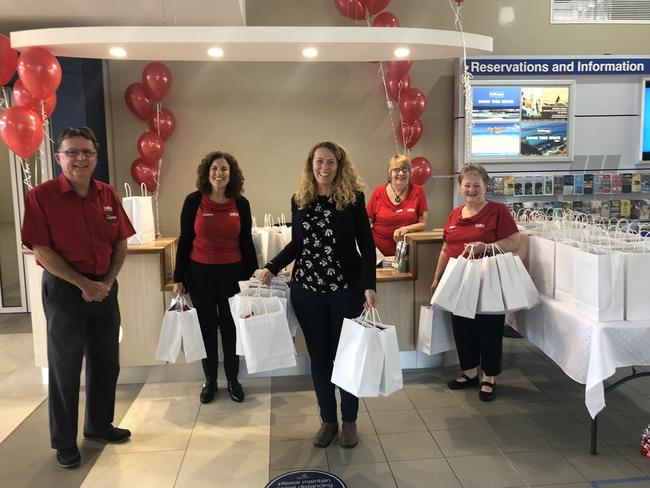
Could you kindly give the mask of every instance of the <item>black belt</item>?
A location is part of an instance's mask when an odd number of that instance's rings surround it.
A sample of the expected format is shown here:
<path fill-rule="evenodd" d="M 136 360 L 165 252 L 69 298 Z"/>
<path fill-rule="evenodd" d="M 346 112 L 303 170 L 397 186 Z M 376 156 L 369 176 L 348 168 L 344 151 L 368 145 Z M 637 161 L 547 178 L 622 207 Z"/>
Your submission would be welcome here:
<path fill-rule="evenodd" d="M 87 274 L 84 273 L 83 276 L 93 281 L 101 281 L 104 279 L 105 275 Z"/>

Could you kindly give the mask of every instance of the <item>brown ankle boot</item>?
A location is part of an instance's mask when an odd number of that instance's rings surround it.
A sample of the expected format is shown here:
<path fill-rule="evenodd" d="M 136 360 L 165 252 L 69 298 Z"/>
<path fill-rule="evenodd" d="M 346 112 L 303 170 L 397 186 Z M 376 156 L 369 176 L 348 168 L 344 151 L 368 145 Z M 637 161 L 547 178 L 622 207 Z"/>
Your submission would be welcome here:
<path fill-rule="evenodd" d="M 319 430 L 315 436 L 313 440 L 313 445 L 317 447 L 325 448 L 331 443 L 338 431 L 338 422 L 334 421 L 335 422 L 322 422 Z"/>
<path fill-rule="evenodd" d="M 358 438 L 356 422 L 342 422 L 342 432 L 340 438 L 340 443 L 341 447 L 346 448 L 354 448 L 358 442 Z"/>

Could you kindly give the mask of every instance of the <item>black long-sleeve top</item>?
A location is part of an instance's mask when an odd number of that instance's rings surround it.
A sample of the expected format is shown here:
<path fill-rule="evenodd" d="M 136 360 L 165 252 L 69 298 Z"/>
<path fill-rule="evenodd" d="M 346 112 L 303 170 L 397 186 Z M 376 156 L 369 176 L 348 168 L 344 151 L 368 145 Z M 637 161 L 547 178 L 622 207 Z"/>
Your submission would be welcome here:
<path fill-rule="evenodd" d="M 333 211 L 332 225 L 336 242 L 334 252 L 336 258 L 340 260 L 343 273 L 348 283 L 353 286 L 359 284 L 362 290 L 376 289 L 375 246 L 365 206 L 365 200 L 363 192 L 356 192 L 356 202 L 342 209 Z M 302 244 L 302 225 L 307 209 L 299 209 L 293 196 L 291 201 L 292 219 L 292 240 L 281 252 L 267 263 L 265 267 L 274 274 L 276 274 L 300 255 Z M 360 254 L 357 250 L 357 244 Z"/>
<path fill-rule="evenodd" d="M 186 274 L 195 235 L 194 225 L 197 212 L 201 201 L 202 193 L 197 191 L 187 195 L 182 208 L 180 222 L 180 235 L 176 255 L 174 275 L 173 279 L 175 283 L 182 282 L 186 284 Z M 252 223 L 250 205 L 246 197 L 240 196 L 234 199 L 240 218 L 240 249 L 242 257 L 242 276 L 237 278 L 244 280 L 251 276 L 257 267 L 257 259 L 251 233 Z"/>

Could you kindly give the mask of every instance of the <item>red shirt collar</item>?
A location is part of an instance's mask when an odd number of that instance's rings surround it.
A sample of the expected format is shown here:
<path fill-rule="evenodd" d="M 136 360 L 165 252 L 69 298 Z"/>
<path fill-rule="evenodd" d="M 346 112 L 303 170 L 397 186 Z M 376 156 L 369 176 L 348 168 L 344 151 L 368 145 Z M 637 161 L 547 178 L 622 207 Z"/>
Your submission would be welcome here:
<path fill-rule="evenodd" d="M 64 194 L 68 192 L 74 192 L 74 189 L 68 180 L 62 172 L 56 179 L 59 191 Z M 97 187 L 95 179 L 91 177 L 90 182 L 89 189 L 89 193 L 96 189 Z"/>

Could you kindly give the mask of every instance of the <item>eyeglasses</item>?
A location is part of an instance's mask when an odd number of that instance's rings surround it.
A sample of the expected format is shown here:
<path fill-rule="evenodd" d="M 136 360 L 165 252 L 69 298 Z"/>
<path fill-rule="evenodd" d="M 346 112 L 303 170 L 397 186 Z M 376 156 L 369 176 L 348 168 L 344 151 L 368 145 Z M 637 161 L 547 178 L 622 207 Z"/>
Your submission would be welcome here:
<path fill-rule="evenodd" d="M 77 159 L 82 154 L 84 159 L 89 159 L 97 155 L 97 151 L 86 149 L 81 150 L 79 149 L 69 149 L 64 151 L 58 151 L 58 153 L 62 153 L 66 155 L 66 156 L 70 158 Z"/>
<path fill-rule="evenodd" d="M 396 175 L 400 173 L 407 174 L 411 173 L 410 172 L 410 168 L 406 167 L 402 167 L 398 168 L 393 168 L 389 171 L 392 171 L 390 172 Z"/>

